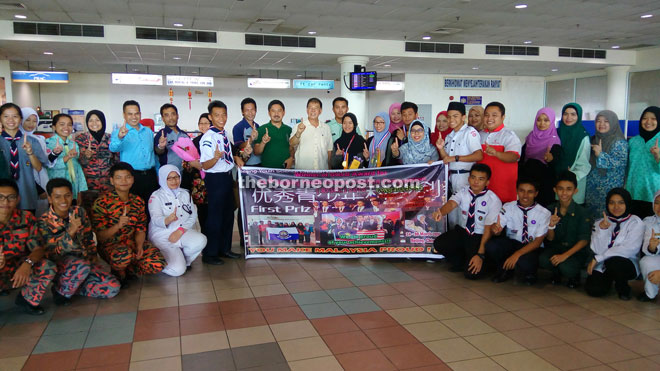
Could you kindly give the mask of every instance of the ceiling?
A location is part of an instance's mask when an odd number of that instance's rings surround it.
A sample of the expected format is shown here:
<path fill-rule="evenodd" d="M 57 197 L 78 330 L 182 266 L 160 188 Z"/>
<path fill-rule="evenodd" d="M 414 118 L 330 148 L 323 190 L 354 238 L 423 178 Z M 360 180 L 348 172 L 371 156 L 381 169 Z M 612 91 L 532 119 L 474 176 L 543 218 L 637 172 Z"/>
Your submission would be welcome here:
<path fill-rule="evenodd" d="M 0 0 L 0 19 L 13 20 L 16 13 L 25 15 L 28 21 L 97 24 L 115 24 L 174 28 L 173 23 L 181 23 L 185 29 L 308 35 L 308 31 L 315 31 L 317 36 L 338 37 L 353 37 L 394 40 L 421 40 L 422 35 L 430 35 L 435 42 L 521 44 L 530 40 L 533 45 L 590 48 L 608 48 L 618 44 L 622 49 L 660 45 L 660 1 L 654 0 L 421 0 L 113 0 Z M 289 77 L 307 73 L 307 77 L 319 77 L 322 71 L 327 79 L 340 76 L 337 55 L 231 50 L 226 49 L 72 43 L 59 43 L 0 41 L 0 53 L 15 63 L 25 64 L 29 60 L 31 69 L 47 69 L 52 61 L 56 70 L 61 68 L 75 72 L 145 72 L 149 65 L 150 72 L 163 73 L 199 73 L 218 76 L 255 75 Z M 412 57 L 396 58 L 383 56 L 370 59 L 369 66 L 382 74 L 427 73 L 522 75 L 547 76 L 552 68 L 560 68 L 559 73 L 581 72 L 595 69 L 590 65 L 570 63 L 527 62 L 456 60 L 444 60 Z M 24 3 L 26 10 L 6 10 L 1 4 Z M 432 32 L 440 28 L 455 29 L 448 35 Z M 528 9 L 515 9 L 514 4 L 527 3 Z M 43 56 L 43 50 L 53 51 L 54 56 Z M 655 14 L 653 18 L 641 19 L 642 14 Z"/>

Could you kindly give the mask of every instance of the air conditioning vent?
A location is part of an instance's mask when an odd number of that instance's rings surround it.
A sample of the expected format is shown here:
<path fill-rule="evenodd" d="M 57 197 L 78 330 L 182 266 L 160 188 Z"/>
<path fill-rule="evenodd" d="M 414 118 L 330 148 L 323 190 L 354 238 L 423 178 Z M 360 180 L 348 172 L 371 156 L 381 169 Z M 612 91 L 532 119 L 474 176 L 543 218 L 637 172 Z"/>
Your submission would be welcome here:
<path fill-rule="evenodd" d="M 464 54 L 464 44 L 435 43 L 419 42 L 405 42 L 405 52 L 414 52 L 437 53 L 441 53 Z"/>
<path fill-rule="evenodd" d="M 154 28 L 136 27 L 136 39 L 166 40 L 186 42 L 215 43 L 217 42 L 217 36 L 216 32 L 208 31 L 197 31 L 162 28 Z"/>
<path fill-rule="evenodd" d="M 94 25 L 66 24 L 47 23 L 27 22 L 13 22 L 14 33 L 18 34 L 46 35 L 57 36 L 95 37 L 104 37 L 104 26 Z"/>
<path fill-rule="evenodd" d="M 24 4 L 16 2 L 1 2 L 0 5 L 0 10 L 11 10 L 9 11 L 23 10 L 27 8 Z"/>
<path fill-rule="evenodd" d="M 591 59 L 606 59 L 606 50 L 582 49 L 563 48 L 559 48 L 558 55 L 560 57 L 584 58 Z"/>
<path fill-rule="evenodd" d="M 273 35 L 248 34 L 245 34 L 245 45 L 258 45 L 286 47 L 311 48 L 316 48 L 316 42 L 315 37 L 303 37 L 295 36 Z"/>
<path fill-rule="evenodd" d="M 523 46 L 499 45 L 486 45 L 485 53 L 489 55 L 505 55 L 528 56 L 539 56 L 539 47 Z"/>

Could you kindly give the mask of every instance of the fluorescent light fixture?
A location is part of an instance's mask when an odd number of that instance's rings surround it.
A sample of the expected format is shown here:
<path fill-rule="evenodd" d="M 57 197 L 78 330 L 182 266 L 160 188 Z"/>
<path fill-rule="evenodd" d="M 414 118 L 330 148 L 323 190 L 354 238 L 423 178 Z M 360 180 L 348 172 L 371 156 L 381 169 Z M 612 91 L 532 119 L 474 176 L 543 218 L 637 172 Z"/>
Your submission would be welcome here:
<path fill-rule="evenodd" d="M 173 57 L 174 60 L 180 60 L 183 58 L 176 56 L 178 57 Z"/>
<path fill-rule="evenodd" d="M 553 72 L 557 72 L 560 70 L 556 68 L 554 68 L 550 70 Z"/>
<path fill-rule="evenodd" d="M 640 18 L 644 19 L 651 18 L 654 16 L 651 14 L 644 14 L 646 15 L 642 15 Z"/>
<path fill-rule="evenodd" d="M 621 47 L 619 45 L 615 45 L 610 48 L 614 49 L 618 49 Z"/>
<path fill-rule="evenodd" d="M 422 39 L 425 40 L 430 40 L 431 38 L 431 36 L 423 36 Z"/>
<path fill-rule="evenodd" d="M 201 87 L 214 87 L 214 81 L 213 77 L 197 76 L 168 75 L 166 77 L 166 85 L 171 86 L 178 86 Z"/>
<path fill-rule="evenodd" d="M 383 65 L 383 67 L 391 67 L 391 65 L 390 64 L 387 64 Z"/>
<path fill-rule="evenodd" d="M 176 27 L 183 27 L 183 24 L 181 23 L 174 23 L 173 26 Z"/>
<path fill-rule="evenodd" d="M 111 78 L 112 84 L 129 85 L 146 85 L 163 86 L 163 79 L 162 75 L 144 74 L 136 74 L 116 73 L 112 73 Z"/>
<path fill-rule="evenodd" d="M 19 14 L 17 14 L 13 16 L 17 19 L 26 19 L 27 17 L 27 16 Z"/>
<path fill-rule="evenodd" d="M 524 9 L 528 7 L 526 4 L 519 4 L 514 6 L 516 7 L 514 8 L 519 9 Z"/>
<path fill-rule="evenodd" d="M 37 71 L 12 71 L 12 78 L 13 82 L 43 83 L 69 83 L 69 76 L 68 72 Z"/>
<path fill-rule="evenodd" d="M 383 91 L 403 91 L 405 87 L 405 83 L 400 81 L 384 81 L 380 80 L 382 81 L 377 81 L 376 86 L 376 90 Z"/>
<path fill-rule="evenodd" d="M 532 44 L 532 41 L 526 40 L 528 41 L 524 41 L 524 44 Z"/>
<path fill-rule="evenodd" d="M 476 66 L 471 68 L 473 69 L 471 70 L 477 70 L 480 68 Z"/>
<path fill-rule="evenodd" d="M 315 31 L 308 31 L 308 34 L 311 35 L 315 35 L 318 33 Z"/>
<path fill-rule="evenodd" d="M 254 88 L 277 89 L 287 89 L 291 87 L 291 80 L 287 79 L 260 78 L 248 78 L 247 81 L 248 88 Z"/>
<path fill-rule="evenodd" d="M 55 54 L 52 52 L 46 51 L 42 53 L 45 55 L 51 55 Z"/>
<path fill-rule="evenodd" d="M 326 90 L 330 90 L 334 89 L 335 84 L 335 80 L 315 80 L 293 79 L 293 89 L 309 89 Z"/>

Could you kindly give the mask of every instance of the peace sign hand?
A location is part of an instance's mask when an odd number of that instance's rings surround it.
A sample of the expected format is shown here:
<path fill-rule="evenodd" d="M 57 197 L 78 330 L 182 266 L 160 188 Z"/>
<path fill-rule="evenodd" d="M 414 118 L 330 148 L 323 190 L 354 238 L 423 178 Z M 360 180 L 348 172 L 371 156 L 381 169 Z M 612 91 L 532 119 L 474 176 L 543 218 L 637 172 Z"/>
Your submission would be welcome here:
<path fill-rule="evenodd" d="M 561 219 L 562 218 L 558 216 L 558 209 L 556 208 L 555 207 L 554 214 L 552 214 L 550 218 L 549 227 L 554 227 L 558 224 Z"/>
<path fill-rule="evenodd" d="M 370 157 L 370 153 L 366 145 L 366 143 L 364 143 L 363 156 L 364 158 L 368 160 Z"/>
<path fill-rule="evenodd" d="M 339 156 L 343 156 L 344 152 L 344 151 L 340 149 L 339 144 L 336 144 L 337 148 L 336 155 Z"/>
<path fill-rule="evenodd" d="M 394 143 L 392 143 L 391 148 L 392 152 L 395 157 L 398 157 L 399 153 L 399 140 L 400 139 L 396 138 Z"/>
<path fill-rule="evenodd" d="M 611 225 L 607 216 L 605 212 L 603 212 L 603 218 L 601 222 L 599 223 L 599 227 L 602 229 L 608 229 Z"/>
<path fill-rule="evenodd" d="M 655 144 L 653 147 L 651 147 L 650 151 L 655 157 L 657 161 L 660 157 L 660 148 L 658 144 L 658 139 L 656 139 Z"/>
<path fill-rule="evenodd" d="M 69 223 L 68 232 L 70 236 L 75 236 L 75 235 L 79 230 L 82 225 L 81 218 L 78 217 L 71 212 L 69 214 Z"/>
<path fill-rule="evenodd" d="M 118 135 L 119 139 L 123 139 L 128 133 L 128 130 L 126 126 L 126 123 L 124 123 L 122 127 L 120 129 L 118 133 Z"/>

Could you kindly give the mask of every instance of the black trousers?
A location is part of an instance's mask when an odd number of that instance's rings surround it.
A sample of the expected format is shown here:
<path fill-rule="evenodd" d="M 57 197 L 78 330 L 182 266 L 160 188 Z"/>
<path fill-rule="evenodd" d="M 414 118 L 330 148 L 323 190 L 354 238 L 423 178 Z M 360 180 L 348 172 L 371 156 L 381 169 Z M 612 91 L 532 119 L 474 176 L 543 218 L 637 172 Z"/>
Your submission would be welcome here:
<path fill-rule="evenodd" d="M 477 254 L 481 240 L 482 234 L 477 234 L 469 235 L 464 229 L 457 225 L 454 229 L 440 235 L 434 241 L 434 247 L 437 252 L 445 256 L 446 260 L 450 263 L 453 268 L 459 269 L 463 269 L 465 277 L 469 279 L 476 279 L 481 277 L 484 271 L 485 265 L 477 275 L 473 274 L 468 271 L 469 263 L 472 257 Z"/>
<path fill-rule="evenodd" d="M 621 257 L 612 257 L 604 261 L 605 268 L 605 272 L 594 271 L 587 279 L 585 285 L 585 289 L 589 296 L 599 297 L 607 295 L 611 288 L 613 281 L 618 294 L 629 294 L 631 289 L 627 281 L 636 279 L 637 273 L 634 265 L 629 259 Z"/>
<path fill-rule="evenodd" d="M 631 207 L 631 213 L 643 219 L 644 217 L 650 216 L 654 214 L 653 212 L 652 203 L 650 202 L 638 200 L 633 200 Z"/>
<path fill-rule="evenodd" d="M 234 218 L 234 205 L 233 180 L 230 172 L 223 173 L 206 173 L 205 183 L 206 183 L 208 205 L 207 228 L 207 232 L 208 242 L 202 253 L 207 257 L 216 257 L 231 251 L 232 238 Z"/>
<path fill-rule="evenodd" d="M 147 170 L 134 170 L 134 183 L 130 190 L 130 192 L 142 198 L 147 206 L 150 197 L 153 192 L 159 188 L 157 175 L 156 170 L 152 168 Z M 147 210 L 148 213 L 148 207 Z"/>
<path fill-rule="evenodd" d="M 511 255 L 524 246 L 521 242 L 504 237 L 497 237 L 490 240 L 486 243 L 486 251 L 487 259 L 490 259 L 496 265 L 498 274 L 504 272 L 503 264 Z M 516 263 L 515 270 L 517 274 L 524 276 L 534 276 L 537 274 L 539 258 L 539 249 L 537 249 L 521 256 Z"/>

